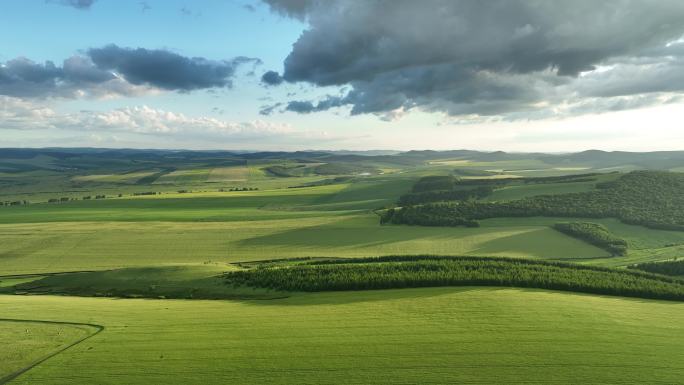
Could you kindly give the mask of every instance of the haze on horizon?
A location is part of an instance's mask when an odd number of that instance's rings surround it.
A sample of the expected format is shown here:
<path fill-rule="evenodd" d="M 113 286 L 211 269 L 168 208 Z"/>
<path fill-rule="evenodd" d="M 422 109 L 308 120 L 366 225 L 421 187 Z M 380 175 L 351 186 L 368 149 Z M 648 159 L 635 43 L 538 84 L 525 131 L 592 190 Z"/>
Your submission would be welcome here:
<path fill-rule="evenodd" d="M 404 0 L 212 0 L 193 2 L 178 0 L 7 0 L 0 3 L 0 147 L 91 147 L 256 150 L 458 149 L 557 152 L 593 149 L 638 151 L 681 150 L 684 140 L 684 2 L 677 0 L 542 1 L 538 0 L 429 0 L 433 4 Z"/>

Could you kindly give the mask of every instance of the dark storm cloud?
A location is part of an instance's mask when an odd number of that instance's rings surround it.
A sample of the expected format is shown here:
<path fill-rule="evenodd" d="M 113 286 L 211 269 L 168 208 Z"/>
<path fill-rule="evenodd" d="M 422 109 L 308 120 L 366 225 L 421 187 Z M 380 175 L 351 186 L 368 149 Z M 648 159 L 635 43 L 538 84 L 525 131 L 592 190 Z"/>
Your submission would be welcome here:
<path fill-rule="evenodd" d="M 308 113 L 322 111 L 330 109 L 330 108 L 339 107 L 350 103 L 346 98 L 329 96 L 315 104 L 311 102 L 307 101 L 292 101 L 287 104 L 285 110 L 300 113 Z"/>
<path fill-rule="evenodd" d="M 266 71 L 262 76 L 261 80 L 264 84 L 269 85 L 277 85 L 281 84 L 284 80 L 279 74 L 278 72 L 274 71 Z"/>
<path fill-rule="evenodd" d="M 283 105 L 283 103 L 275 103 L 277 104 L 270 105 L 266 105 L 261 107 L 259 113 L 262 115 L 267 116 L 272 114 L 275 110 Z"/>
<path fill-rule="evenodd" d="M 150 50 L 142 48 L 133 49 L 119 47 L 115 45 L 109 45 L 102 48 L 88 50 L 88 55 L 96 66 L 101 69 L 112 70 L 121 75 L 129 82 L 136 85 L 145 84 L 164 89 L 187 91 L 199 89 L 231 86 L 230 80 L 233 76 L 238 65 L 258 59 L 239 58 L 228 61 L 214 61 L 199 57 L 186 57 L 164 50 Z"/>
<path fill-rule="evenodd" d="M 272 10 L 285 16 L 293 17 L 295 18 L 304 19 L 311 8 L 314 4 L 314 2 L 310 0 L 263 0 L 270 6 Z"/>
<path fill-rule="evenodd" d="M 74 95 L 78 88 L 88 87 L 115 79 L 111 73 L 94 67 L 88 59 L 75 56 L 64 61 L 63 66 L 56 66 L 53 62 L 37 63 L 25 58 L 17 58 L 0 65 L 0 95 L 24 97 L 38 97 L 61 96 L 69 97 Z"/>
<path fill-rule="evenodd" d="M 97 1 L 95 0 L 48 0 L 45 2 L 54 3 L 55 3 L 79 9 L 88 9 Z"/>
<path fill-rule="evenodd" d="M 230 86 L 236 70 L 241 65 L 250 63 L 254 65 L 261 63 L 258 59 L 239 57 L 229 60 L 215 61 L 197 57 L 187 57 L 163 50 L 155 50 L 122 48 L 112 44 L 101 48 L 89 49 L 86 56 L 73 56 L 67 59 L 59 66 L 50 61 L 40 64 L 25 58 L 17 58 L 0 65 L 0 95 L 24 97 L 74 97 L 89 94 L 100 96 L 108 94 L 117 94 L 126 95 L 140 92 L 140 87 L 144 87 L 185 92 L 200 89 L 209 89 Z"/>
<path fill-rule="evenodd" d="M 318 86 L 352 85 L 351 92 L 341 101 L 352 106 L 352 113 L 380 113 L 398 109 L 418 108 L 457 115 L 464 114 L 493 115 L 534 109 L 539 103 L 564 101 L 568 99 L 654 92 L 676 92 L 684 90 L 684 80 L 676 74 L 682 61 L 681 44 L 666 45 L 684 36 L 684 2 L 677 0 L 546 1 L 542 0 L 432 0 L 426 1 L 390 0 L 347 1 L 343 0 L 263 0 L 277 13 L 305 21 L 309 25 L 296 42 L 284 63 L 283 79 L 288 82 L 305 82 Z M 630 87 L 611 86 L 615 91 L 602 95 L 599 91 L 602 81 L 616 81 L 603 72 L 585 82 L 581 75 L 609 64 L 618 67 L 635 60 L 643 61 L 631 72 L 658 78 L 647 84 L 630 79 Z M 321 110 L 316 103 L 299 102 L 287 110 L 306 112 Z M 662 67 L 649 74 L 654 63 Z"/>

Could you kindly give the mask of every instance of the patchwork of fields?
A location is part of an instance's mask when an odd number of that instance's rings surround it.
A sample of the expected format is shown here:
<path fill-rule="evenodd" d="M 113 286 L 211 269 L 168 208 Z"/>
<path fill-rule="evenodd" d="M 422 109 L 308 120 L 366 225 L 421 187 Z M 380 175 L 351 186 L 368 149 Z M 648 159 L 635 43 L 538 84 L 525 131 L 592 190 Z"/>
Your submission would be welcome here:
<path fill-rule="evenodd" d="M 503 202 L 539 196 L 592 192 L 598 183 L 611 182 L 623 174 L 603 174 L 574 181 L 537 182 L 530 179 L 598 171 L 613 164 L 554 163 L 547 159 L 428 158 L 414 154 L 410 156 L 342 157 L 335 163 L 326 158 L 205 159 L 152 163 L 146 168 L 124 157 L 103 166 L 101 156 L 84 156 L 68 161 L 44 156 L 19 160 L 16 167 L 0 174 L 0 201 L 25 200 L 29 203 L 0 207 L 0 293 L 0 332 L 0 343 L 11 348 L 0 353 L 0 380 L 27 369 L 10 383 L 173 383 L 203 382 L 210 383 L 320 383 L 676 383 L 684 373 L 678 354 L 684 347 L 681 303 L 526 289 L 476 287 L 404 289 L 326 293 L 277 292 L 219 285 L 215 278 L 228 271 L 250 267 L 249 262 L 289 258 L 358 258 L 389 255 L 459 255 L 528 258 L 621 268 L 637 263 L 670 260 L 684 255 L 684 231 L 651 229 L 610 218 L 536 217 L 481 219 L 477 228 L 380 224 L 380 217 L 424 175 L 459 175 L 471 185 L 502 180 L 482 201 Z M 595 222 L 628 245 L 625 256 L 615 256 L 581 239 L 553 230 L 556 223 Z M 63 293 L 125 297 L 150 296 L 155 300 L 12 294 Z M 157 298 L 191 298 L 234 298 L 214 301 Z M 92 275 L 50 275 L 56 273 L 93 271 Z M 303 175 L 276 176 L 274 171 L 299 172 Z M 48 199 L 64 198 L 63 202 L 47 204 Z M 50 289 L 33 282 L 53 283 Z M 78 167 L 98 161 L 85 171 Z"/>

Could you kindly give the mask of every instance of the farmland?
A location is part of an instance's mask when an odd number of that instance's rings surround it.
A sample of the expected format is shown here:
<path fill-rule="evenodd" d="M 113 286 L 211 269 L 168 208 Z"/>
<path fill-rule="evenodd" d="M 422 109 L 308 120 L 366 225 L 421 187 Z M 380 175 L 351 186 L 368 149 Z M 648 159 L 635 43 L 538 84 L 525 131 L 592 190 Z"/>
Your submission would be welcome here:
<path fill-rule="evenodd" d="M 0 341 L 13 348 L 0 354 L 0 361 L 11 363 L 0 372 L 0 378 L 27 369 L 10 383 L 186 383 L 190 380 L 209 383 L 327 383 L 442 383 L 447 382 L 566 383 L 578 380 L 595 383 L 675 383 L 684 372 L 677 354 L 684 347 L 679 273 L 667 277 L 625 268 L 639 263 L 647 272 L 678 271 L 670 261 L 684 255 L 684 230 L 652 224 L 677 224 L 679 210 L 663 211 L 655 200 L 640 211 L 603 211 L 605 215 L 587 218 L 586 211 L 563 212 L 551 211 L 535 216 L 478 215 L 476 227 L 381 223 L 381 217 L 403 200 L 410 207 L 468 204 L 507 208 L 514 202 L 559 202 L 562 196 L 594 196 L 639 173 L 656 176 L 647 186 L 662 200 L 678 187 L 680 160 L 664 161 L 661 155 L 635 156 L 629 169 L 662 168 L 630 174 L 605 170 L 626 163 L 622 156 L 580 161 L 565 155 L 492 154 L 468 152 L 411 152 L 393 155 L 358 155 L 326 153 L 267 153 L 263 154 L 108 152 L 89 150 L 6 151 L 0 176 L 0 319 Z M 248 276 L 231 284 L 224 277 L 285 268 L 305 281 L 308 265 L 329 268 L 342 260 L 356 276 L 354 286 L 343 292 L 314 292 L 286 285 L 263 285 Z M 419 255 L 429 258 L 414 266 L 405 261 L 380 270 L 369 258 L 392 256 L 409 259 Z M 452 276 L 446 287 L 412 273 L 445 267 Z M 373 277 L 409 274 L 415 284 L 377 284 Z M 470 265 L 462 271 L 437 257 L 464 256 Z M 532 280 L 518 281 L 531 270 L 506 270 L 518 259 L 521 266 L 535 266 Z M 582 276 L 577 287 L 557 278 Z M 581 232 L 557 231 L 559 224 L 570 224 Z M 458 273 L 480 271 L 482 281 Z M 625 298 L 637 288 L 644 289 L 640 298 Z M 605 292 L 606 282 L 623 282 Z M 625 221 L 638 213 L 640 221 Z"/>

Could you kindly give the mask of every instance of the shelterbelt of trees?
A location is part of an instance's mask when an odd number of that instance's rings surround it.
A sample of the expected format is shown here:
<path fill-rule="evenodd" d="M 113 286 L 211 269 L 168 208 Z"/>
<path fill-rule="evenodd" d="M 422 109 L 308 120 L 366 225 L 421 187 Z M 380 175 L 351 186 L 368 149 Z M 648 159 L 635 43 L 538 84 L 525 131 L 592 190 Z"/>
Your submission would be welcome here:
<path fill-rule="evenodd" d="M 468 221 L 499 217 L 525 217 L 540 216 L 602 218 L 618 218 L 624 223 L 641 225 L 657 229 L 684 230 L 684 174 L 680 173 L 657 171 L 635 171 L 624 175 L 614 181 L 597 184 L 596 189 L 588 192 L 536 196 L 512 201 L 488 202 L 470 200 L 466 201 L 438 202 L 407 206 L 385 212 L 381 221 L 385 223 L 423 225 L 462 225 Z"/>
<path fill-rule="evenodd" d="M 616 256 L 623 256 L 627 254 L 628 246 L 627 241 L 612 234 L 604 225 L 595 223 L 583 222 L 572 222 L 568 223 L 558 223 L 553 226 L 554 229 L 563 233 L 582 240 L 601 248 Z"/>
<path fill-rule="evenodd" d="M 398 202 L 398 206 L 404 206 L 413 205 L 431 202 L 461 200 L 480 199 L 491 195 L 494 190 L 494 186 L 479 186 L 471 189 L 451 190 L 439 190 L 405 194 L 401 196 Z"/>
<path fill-rule="evenodd" d="M 452 175 L 446 176 L 429 176 L 421 178 L 413 187 L 411 192 L 401 196 L 397 204 L 401 206 L 415 205 L 434 202 L 451 201 L 460 201 L 485 198 L 493 193 L 495 189 L 503 187 L 514 181 L 530 184 L 561 183 L 567 183 L 586 182 L 596 180 L 594 177 L 601 174 L 595 173 L 545 177 L 510 178 L 492 179 L 462 179 Z M 476 171 L 470 175 L 458 169 L 453 172 L 460 176 L 487 176 L 494 173 L 484 174 Z"/>
<path fill-rule="evenodd" d="M 628 268 L 633 269 L 659 274 L 671 276 L 678 276 L 684 278 L 684 259 L 679 260 L 675 260 L 656 262 L 652 262 L 644 263 L 628 266 Z"/>
<path fill-rule="evenodd" d="M 414 256 L 391 256 L 374 258 L 330 260 L 279 264 L 268 264 L 249 269 L 230 272 L 225 275 L 226 283 L 230 285 L 305 292 L 386 289 L 416 287 L 461 286 L 504 286 L 547 289 L 587 293 L 684 301 L 684 282 L 677 279 L 624 269 L 613 269 L 535 260 L 506 258 Z"/>

